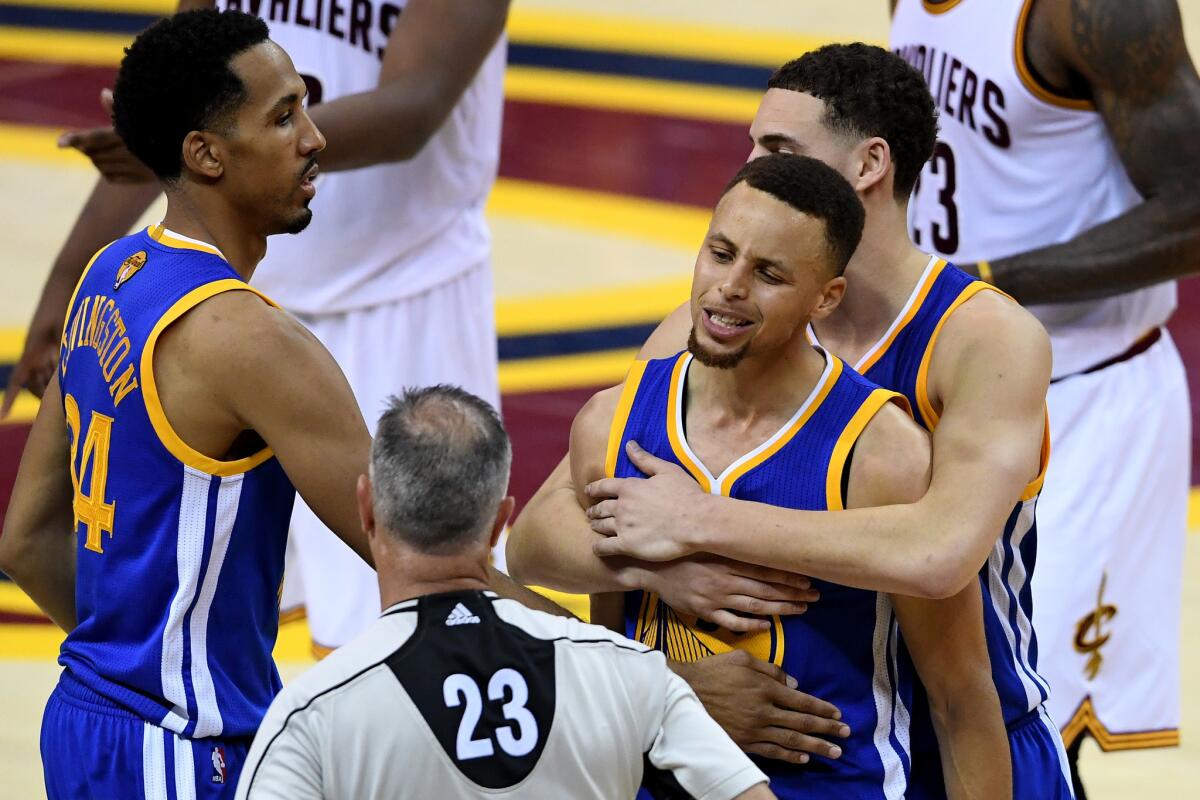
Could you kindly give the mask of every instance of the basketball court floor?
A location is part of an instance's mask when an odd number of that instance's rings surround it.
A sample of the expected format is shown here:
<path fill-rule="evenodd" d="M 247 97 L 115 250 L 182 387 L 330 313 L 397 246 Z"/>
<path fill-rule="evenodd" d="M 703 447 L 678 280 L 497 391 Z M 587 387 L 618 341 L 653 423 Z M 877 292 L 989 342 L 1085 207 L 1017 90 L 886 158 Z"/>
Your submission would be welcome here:
<path fill-rule="evenodd" d="M 514 0 L 500 177 L 488 206 L 493 233 L 504 414 L 515 441 L 514 494 L 523 502 L 564 452 L 569 421 L 594 389 L 619 381 L 634 350 L 661 317 L 686 297 L 692 261 L 718 190 L 747 153 L 746 127 L 771 68 L 824 41 L 886 41 L 886 0 L 757 0 L 737 4 L 680 0 Z M 82 156 L 56 148 L 56 137 L 65 129 L 104 123 L 97 93 L 110 82 L 124 44 L 151 19 L 174 8 L 172 0 L 0 0 L 0 276 L 0 387 L 20 351 L 22 333 L 50 263 L 95 178 Z M 37 740 L 42 707 L 56 680 L 57 633 L 12 584 L 0 581 L 0 798 L 43 798 Z M 1084 773 L 1093 799 L 1199 797 L 1200 749 L 1192 733 L 1200 722 L 1200 536 L 1188 536 L 1184 625 L 1184 729 L 1181 748 L 1101 754 L 1091 741 L 1084 745 Z M 1190 367 L 1194 399 L 1200 395 L 1200 287 L 1185 283 L 1173 331 Z M 5 504 L 36 400 L 25 396 L 10 421 L 0 425 L 0 514 Z M 276 653 L 286 680 L 312 664 L 303 620 L 284 625 Z M 1184 0 L 1189 40 L 1200 45 L 1200 0 Z"/>

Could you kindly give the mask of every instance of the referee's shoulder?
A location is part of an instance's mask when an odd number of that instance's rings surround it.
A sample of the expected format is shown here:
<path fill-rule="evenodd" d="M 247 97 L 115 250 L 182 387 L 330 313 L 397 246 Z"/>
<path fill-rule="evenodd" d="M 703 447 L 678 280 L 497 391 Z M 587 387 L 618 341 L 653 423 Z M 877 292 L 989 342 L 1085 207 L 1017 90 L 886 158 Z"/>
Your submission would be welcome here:
<path fill-rule="evenodd" d="M 502 598 L 491 598 L 499 619 L 522 629 L 528 634 L 537 638 L 563 644 L 568 647 L 596 646 L 599 650 L 642 655 L 654 654 L 659 652 L 640 643 L 631 640 L 602 626 L 586 623 L 574 617 L 558 616 L 531 609 L 514 600 Z"/>

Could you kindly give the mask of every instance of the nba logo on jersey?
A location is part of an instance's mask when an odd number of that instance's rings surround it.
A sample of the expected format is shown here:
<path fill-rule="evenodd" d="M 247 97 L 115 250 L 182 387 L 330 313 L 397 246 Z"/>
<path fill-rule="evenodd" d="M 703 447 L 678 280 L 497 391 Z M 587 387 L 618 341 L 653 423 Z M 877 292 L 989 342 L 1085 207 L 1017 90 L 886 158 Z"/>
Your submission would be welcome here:
<path fill-rule="evenodd" d="M 212 783 L 225 784 L 227 777 L 227 773 L 224 748 L 220 746 L 213 746 L 211 757 L 213 768 Z"/>

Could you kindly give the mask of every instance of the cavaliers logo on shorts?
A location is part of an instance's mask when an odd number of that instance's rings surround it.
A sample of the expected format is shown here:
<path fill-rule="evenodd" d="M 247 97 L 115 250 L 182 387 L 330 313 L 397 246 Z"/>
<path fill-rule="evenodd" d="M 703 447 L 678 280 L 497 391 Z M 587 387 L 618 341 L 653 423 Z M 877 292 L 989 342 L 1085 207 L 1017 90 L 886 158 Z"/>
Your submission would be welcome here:
<path fill-rule="evenodd" d="M 753 633 L 736 633 L 693 616 L 677 612 L 652 593 L 644 593 L 637 621 L 636 639 L 643 644 L 664 652 L 669 659 L 687 663 L 694 662 L 706 657 L 740 649 L 759 659 L 781 666 L 783 659 L 783 630 L 781 617 L 770 616 L 771 627 L 768 631 Z"/>
<path fill-rule="evenodd" d="M 116 291 L 139 271 L 140 271 L 147 261 L 147 253 L 144 251 L 138 251 L 125 259 L 122 263 L 117 272 L 113 289 Z"/>

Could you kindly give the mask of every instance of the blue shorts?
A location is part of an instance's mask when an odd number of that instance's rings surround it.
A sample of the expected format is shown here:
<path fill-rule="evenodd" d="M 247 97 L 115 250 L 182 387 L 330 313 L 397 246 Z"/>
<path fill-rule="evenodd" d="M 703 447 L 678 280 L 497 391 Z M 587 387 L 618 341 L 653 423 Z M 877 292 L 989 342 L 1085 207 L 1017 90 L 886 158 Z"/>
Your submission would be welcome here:
<path fill-rule="evenodd" d="M 251 742 L 250 738 L 189 740 L 143 720 L 92 691 L 64 672 L 46 707 L 41 729 L 41 752 L 48 800 L 107 800 L 111 798 L 144 798 L 148 800 L 214 800 L 234 797 L 237 781 Z"/>
<path fill-rule="evenodd" d="M 1052 722 L 1044 708 L 1040 707 L 1015 722 L 1009 729 L 1009 741 L 1012 758 L 1014 800 L 1074 800 L 1067 758 L 1058 729 Z"/>

